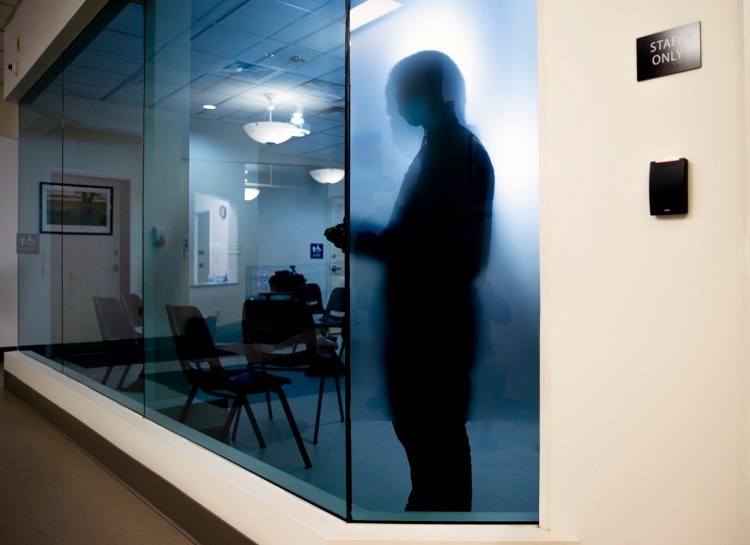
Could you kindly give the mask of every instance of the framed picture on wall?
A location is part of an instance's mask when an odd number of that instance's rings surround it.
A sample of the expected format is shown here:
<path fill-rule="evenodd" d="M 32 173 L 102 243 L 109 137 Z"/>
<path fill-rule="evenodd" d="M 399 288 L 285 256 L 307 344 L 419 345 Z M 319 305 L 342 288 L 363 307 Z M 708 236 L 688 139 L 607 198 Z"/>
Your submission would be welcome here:
<path fill-rule="evenodd" d="M 104 186 L 89 186 L 70 184 L 60 184 L 40 182 L 40 233 L 80 234 L 95 235 L 112 235 L 113 188 Z"/>

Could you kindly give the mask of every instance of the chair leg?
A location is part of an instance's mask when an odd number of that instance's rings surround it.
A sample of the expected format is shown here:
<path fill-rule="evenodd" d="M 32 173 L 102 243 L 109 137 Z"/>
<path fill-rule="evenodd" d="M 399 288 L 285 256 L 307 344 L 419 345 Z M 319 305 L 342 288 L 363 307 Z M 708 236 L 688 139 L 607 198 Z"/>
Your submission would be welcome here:
<path fill-rule="evenodd" d="M 256 419 L 246 396 L 242 395 L 242 404 L 249 419 L 254 432 L 258 441 L 260 448 L 266 448 L 266 444 L 262 435 Z M 236 427 L 234 432 L 233 439 L 237 438 L 236 437 Z M 238 415 L 238 421 L 239 419 L 239 413 Z"/>
<path fill-rule="evenodd" d="M 232 440 L 236 440 L 236 437 L 238 429 L 240 419 L 241 415 L 241 411 L 237 411 L 234 418 L 233 426 L 233 430 L 231 438 Z"/>
<path fill-rule="evenodd" d="M 120 390 L 123 386 L 126 377 L 131 368 L 132 364 L 133 363 L 128 363 L 121 377 L 116 390 Z"/>
<path fill-rule="evenodd" d="M 273 419 L 272 409 L 271 405 L 271 401 L 270 392 L 266 391 L 265 395 L 266 397 L 266 401 L 268 413 L 268 416 L 269 420 Z"/>
<path fill-rule="evenodd" d="M 101 384 L 105 385 L 108 380 L 113 368 L 113 364 L 109 364 L 111 365 L 108 365 L 107 369 L 101 382 Z"/>
<path fill-rule="evenodd" d="M 311 468 L 312 464 L 305 447 L 300 433 L 294 418 L 290 407 L 286 397 L 282 389 L 279 387 L 276 391 L 290 426 L 292 433 L 304 462 L 305 468 Z"/>
<path fill-rule="evenodd" d="M 241 403 L 236 396 L 233 400 L 229 413 L 225 421 L 220 438 L 222 442 L 230 443 L 229 435 L 229 431 L 232 423 L 236 417 L 237 413 L 240 409 Z"/>
<path fill-rule="evenodd" d="M 317 406 L 316 417 L 314 432 L 313 444 L 317 444 L 320 419 L 324 389 L 325 376 L 321 376 L 320 379 L 319 394 Z"/>
<path fill-rule="evenodd" d="M 178 417 L 179 422 L 184 422 L 188 411 L 191 406 L 198 389 L 198 387 L 194 385 L 189 392 L 187 400 L 180 414 L 179 419 Z"/>

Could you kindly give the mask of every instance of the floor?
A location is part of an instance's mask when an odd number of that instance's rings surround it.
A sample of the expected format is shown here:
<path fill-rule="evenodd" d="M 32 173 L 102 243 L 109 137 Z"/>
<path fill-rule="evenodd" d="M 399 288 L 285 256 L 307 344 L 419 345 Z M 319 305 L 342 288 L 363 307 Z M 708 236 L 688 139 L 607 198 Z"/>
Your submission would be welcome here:
<path fill-rule="evenodd" d="M 85 453 L 17 398 L 2 387 L 2 364 L 0 364 L 0 542 L 4 545 L 53 545 L 190 545 L 194 543 L 103 469 Z"/>

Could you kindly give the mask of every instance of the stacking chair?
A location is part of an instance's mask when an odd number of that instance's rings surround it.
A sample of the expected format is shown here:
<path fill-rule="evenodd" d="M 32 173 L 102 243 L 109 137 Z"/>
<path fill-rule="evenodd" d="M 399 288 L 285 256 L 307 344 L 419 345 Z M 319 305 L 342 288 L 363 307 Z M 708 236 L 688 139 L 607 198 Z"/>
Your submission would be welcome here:
<path fill-rule="evenodd" d="M 315 283 L 305 283 L 301 298 L 306 302 L 310 311 L 313 315 L 322 315 L 324 312 L 321 289 L 319 285 Z"/>
<path fill-rule="evenodd" d="M 102 380 L 102 384 L 106 384 L 114 367 L 119 364 L 125 364 L 125 369 L 117 386 L 118 390 L 122 388 L 124 381 L 133 364 L 143 362 L 142 348 L 139 343 L 140 337 L 131 325 L 126 312 L 120 300 L 113 297 L 93 297 L 94 306 L 102 340 L 107 351 L 109 360 L 107 369 Z"/>
<path fill-rule="evenodd" d="M 122 305 L 125 310 L 131 326 L 138 333 L 142 333 L 143 323 L 143 303 L 141 298 L 138 294 L 132 293 L 121 293 L 120 298 Z"/>
<path fill-rule="evenodd" d="M 331 335 L 334 328 L 339 331 L 343 330 L 347 308 L 346 293 L 345 288 L 339 287 L 332 290 L 322 315 L 315 323 L 322 335 L 327 336 Z M 339 352 L 339 356 L 343 357 L 345 346 L 345 335 L 342 334 L 342 341 Z"/>
<path fill-rule="evenodd" d="M 334 379 L 338 400 L 340 419 L 344 421 L 340 384 L 340 377 L 344 375 L 344 366 L 336 351 L 337 344 L 316 333 L 315 322 L 305 301 L 297 300 L 249 300 L 243 304 L 242 331 L 246 357 L 250 368 L 289 370 L 303 370 L 307 376 L 320 377 L 319 390 L 313 444 L 317 443 L 325 381 L 329 377 Z"/>
<path fill-rule="evenodd" d="M 229 370 L 222 368 L 220 357 L 237 354 L 218 349 L 215 345 L 205 319 L 196 307 L 167 305 L 166 307 L 175 347 L 179 361 L 191 388 L 186 402 L 179 417 L 179 421 L 184 421 L 196 395 L 200 391 L 210 396 L 231 401 L 230 409 L 221 432 L 221 440 L 228 440 L 230 426 L 234 424 L 231 440 L 235 440 L 242 408 L 246 412 L 261 449 L 266 446 L 248 399 L 249 395 L 275 393 L 281 404 L 306 468 L 312 467 L 312 465 L 282 386 L 292 382 L 288 378 L 271 375 L 259 370 Z"/>

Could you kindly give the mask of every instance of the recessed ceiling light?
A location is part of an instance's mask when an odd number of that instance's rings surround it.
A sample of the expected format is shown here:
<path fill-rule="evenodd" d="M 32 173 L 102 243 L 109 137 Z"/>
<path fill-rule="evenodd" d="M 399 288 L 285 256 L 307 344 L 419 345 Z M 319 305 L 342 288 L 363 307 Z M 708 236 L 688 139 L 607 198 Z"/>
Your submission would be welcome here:
<path fill-rule="evenodd" d="M 215 105 L 211 104 L 204 104 L 202 107 L 203 109 L 208 110 L 215 110 L 217 107 Z"/>
<path fill-rule="evenodd" d="M 367 0 L 350 11 L 350 32 L 389 13 L 394 10 L 403 7 L 401 3 L 394 0 Z"/>

